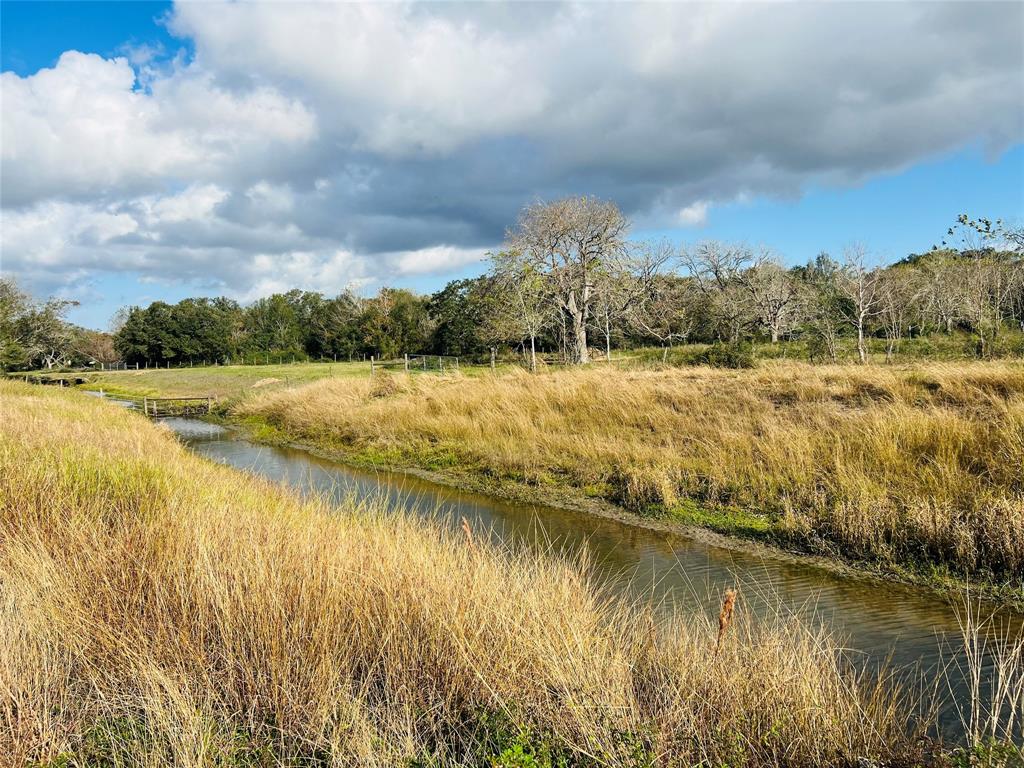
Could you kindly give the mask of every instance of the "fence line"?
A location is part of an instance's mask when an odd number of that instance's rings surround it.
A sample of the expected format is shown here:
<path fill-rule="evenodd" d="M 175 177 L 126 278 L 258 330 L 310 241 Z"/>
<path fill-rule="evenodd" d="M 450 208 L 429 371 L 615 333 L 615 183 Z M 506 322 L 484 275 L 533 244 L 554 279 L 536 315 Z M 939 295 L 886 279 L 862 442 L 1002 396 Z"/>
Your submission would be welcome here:
<path fill-rule="evenodd" d="M 460 360 L 458 356 L 406 354 L 403 357 L 385 360 L 378 359 L 373 356 L 370 357 L 370 375 L 373 376 L 377 371 L 398 370 L 411 373 L 418 372 L 436 371 L 440 372 L 460 370 Z"/>

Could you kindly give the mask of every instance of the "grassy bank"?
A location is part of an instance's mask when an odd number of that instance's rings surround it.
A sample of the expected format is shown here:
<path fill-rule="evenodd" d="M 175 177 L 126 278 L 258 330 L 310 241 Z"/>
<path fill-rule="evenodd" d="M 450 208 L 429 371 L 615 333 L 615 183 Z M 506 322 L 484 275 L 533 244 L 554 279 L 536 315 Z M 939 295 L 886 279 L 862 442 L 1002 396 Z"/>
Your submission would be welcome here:
<path fill-rule="evenodd" d="M 755 624 L 739 606 L 719 624 L 699 618 L 655 618 L 641 607 L 600 599 L 584 564 L 517 555 L 376 509 L 331 509 L 193 456 L 157 425 L 104 403 L 66 391 L 0 382 L 0 751 L 12 764 L 154 766 L 304 765 L 442 766 L 852 765 L 862 758 L 894 765 L 915 765 L 927 757 L 915 737 L 913 697 L 861 677 L 829 637 L 786 618 Z"/>
<path fill-rule="evenodd" d="M 797 363 L 764 363 L 752 371 L 726 371 L 703 368 L 638 371 L 596 369 L 530 376 L 411 378 L 397 376 L 322 382 L 250 396 L 234 406 L 233 416 L 264 424 L 286 436 L 365 460 L 471 472 L 483 477 L 608 499 L 640 515 L 662 516 L 742 535 L 755 536 L 920 577 L 981 581 L 1019 599 L 1024 581 L 1024 367 L 1018 363 L 933 364 L 904 367 L 815 367 Z"/>

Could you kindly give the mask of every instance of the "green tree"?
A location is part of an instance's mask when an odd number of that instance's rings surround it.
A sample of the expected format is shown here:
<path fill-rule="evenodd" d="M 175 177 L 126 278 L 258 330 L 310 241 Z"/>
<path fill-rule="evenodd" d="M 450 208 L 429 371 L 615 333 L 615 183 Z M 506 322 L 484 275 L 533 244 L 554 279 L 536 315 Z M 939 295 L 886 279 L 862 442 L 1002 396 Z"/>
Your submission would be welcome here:
<path fill-rule="evenodd" d="M 459 356 L 480 352 L 486 347 L 481 338 L 481 329 L 485 322 L 486 304 L 486 292 L 493 281 L 482 277 L 474 279 L 466 279 L 449 282 L 442 290 L 432 295 L 427 304 L 427 311 L 434 325 L 432 341 L 429 346 L 431 351 L 437 354 Z"/>
<path fill-rule="evenodd" d="M 28 356 L 23 335 L 22 319 L 28 310 L 29 304 L 28 296 L 20 291 L 12 279 L 4 278 L 0 280 L 0 369 L 7 370 L 24 366 L 28 363 Z"/>

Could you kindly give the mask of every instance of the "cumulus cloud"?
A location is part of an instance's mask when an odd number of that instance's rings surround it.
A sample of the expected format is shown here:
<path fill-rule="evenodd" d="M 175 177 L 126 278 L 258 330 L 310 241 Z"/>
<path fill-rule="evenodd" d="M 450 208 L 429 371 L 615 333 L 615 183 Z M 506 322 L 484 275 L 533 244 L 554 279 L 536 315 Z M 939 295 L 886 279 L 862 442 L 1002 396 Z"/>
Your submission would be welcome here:
<path fill-rule="evenodd" d="M 1022 42 L 1024 6 L 1014 3 L 779 4 L 503 4 L 183 3 L 170 14 L 171 31 L 194 44 L 193 59 L 160 62 L 152 50 L 113 60 L 71 50 L 52 67 L 26 77 L 2 73 L 3 268 L 57 283 L 65 276 L 128 269 L 152 279 L 197 281 L 245 297 L 274 286 L 335 287 L 466 269 L 497 245 L 523 203 L 585 192 L 614 200 L 628 212 L 660 226 L 701 226 L 714 203 L 765 195 L 795 196 L 808 184 L 848 185 L 978 141 L 995 153 L 1024 138 Z"/>
<path fill-rule="evenodd" d="M 678 219 L 680 224 L 691 227 L 702 226 L 707 223 L 708 203 L 705 201 L 697 201 L 679 210 Z"/>
<path fill-rule="evenodd" d="M 399 254 L 394 258 L 395 267 L 398 274 L 403 275 L 428 274 L 442 272 L 450 272 L 483 261 L 486 257 L 486 251 L 479 249 L 468 249 L 442 245 L 417 250 Z"/>
<path fill-rule="evenodd" d="M 316 117 L 297 100 L 263 86 L 236 92 L 215 86 L 212 76 L 193 67 L 176 69 L 152 82 L 150 91 L 137 88 L 136 74 L 127 58 L 105 59 L 97 55 L 70 51 L 63 54 L 54 67 L 24 78 L 8 71 L 0 75 L 3 98 L 2 201 L 6 208 L 54 198 L 94 199 L 105 196 L 123 197 L 164 188 L 169 184 L 251 177 L 257 178 L 280 164 L 278 159 L 268 162 L 266 156 L 292 151 L 309 143 L 316 134 Z"/>

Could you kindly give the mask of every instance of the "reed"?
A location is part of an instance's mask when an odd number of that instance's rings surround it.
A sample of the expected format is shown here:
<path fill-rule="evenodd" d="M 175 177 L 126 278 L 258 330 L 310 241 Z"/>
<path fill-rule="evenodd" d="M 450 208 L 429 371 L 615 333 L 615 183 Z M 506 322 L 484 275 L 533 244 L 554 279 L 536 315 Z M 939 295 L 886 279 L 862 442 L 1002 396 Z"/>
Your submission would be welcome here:
<path fill-rule="evenodd" d="M 506 552 L 478 537 L 390 514 L 379 505 L 330 507 L 190 455 L 164 429 L 138 416 L 76 394 L 0 382 L 0 753 L 11 765 L 224 766 L 228 765 L 419 766 L 634 765 L 841 766 L 864 760 L 896 766 L 921 761 L 916 698 L 888 679 L 870 679 L 851 664 L 832 637 L 784 615 L 758 623 L 738 609 L 719 633 L 712 617 L 655 616 L 646 608 L 603 596 L 584 560 Z"/>
<path fill-rule="evenodd" d="M 596 368 L 539 375 L 513 374 L 490 377 L 394 377 L 386 384 L 360 380 L 324 381 L 249 397 L 235 407 L 236 416 L 265 422 L 293 438 L 373 460 L 476 473 L 482 477 L 601 496 L 641 514 L 667 514 L 729 530 L 769 534 L 820 552 L 876 562 L 895 569 L 937 570 L 1024 590 L 1024 364 L 1010 362 L 913 365 L 904 367 L 813 366 L 779 362 L 740 372 L 700 368 L 635 371 Z"/>

